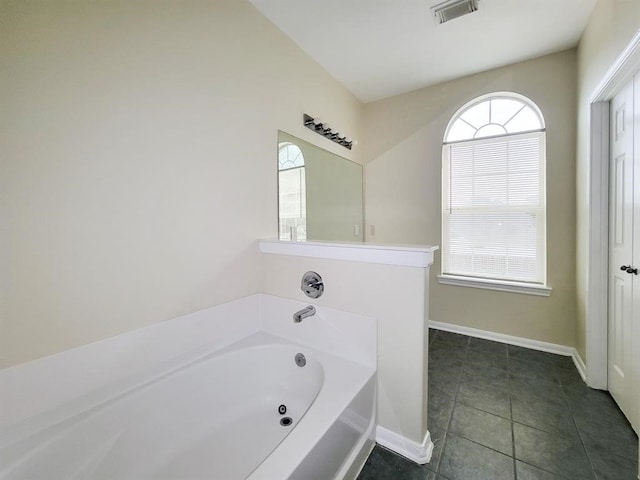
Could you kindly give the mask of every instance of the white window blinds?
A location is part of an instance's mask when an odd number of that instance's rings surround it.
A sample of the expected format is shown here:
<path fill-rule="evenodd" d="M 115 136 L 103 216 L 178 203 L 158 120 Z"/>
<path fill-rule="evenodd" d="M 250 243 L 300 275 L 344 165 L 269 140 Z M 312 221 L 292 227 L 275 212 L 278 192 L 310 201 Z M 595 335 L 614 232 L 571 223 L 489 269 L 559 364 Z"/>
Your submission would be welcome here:
<path fill-rule="evenodd" d="M 442 261 L 444 274 L 543 284 L 546 280 L 545 136 L 544 131 L 539 131 L 445 144 L 443 148 L 443 242 Z"/>

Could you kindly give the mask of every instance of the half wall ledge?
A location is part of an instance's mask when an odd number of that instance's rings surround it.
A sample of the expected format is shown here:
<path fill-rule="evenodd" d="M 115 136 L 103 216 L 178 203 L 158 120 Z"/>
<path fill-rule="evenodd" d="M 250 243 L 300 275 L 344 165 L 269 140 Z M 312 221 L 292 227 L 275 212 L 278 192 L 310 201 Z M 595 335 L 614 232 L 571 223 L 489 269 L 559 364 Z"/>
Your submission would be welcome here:
<path fill-rule="evenodd" d="M 413 267 L 425 268 L 433 265 L 434 253 L 439 247 L 428 245 L 403 245 L 348 242 L 287 241 L 283 241 L 276 239 L 259 239 L 258 243 L 260 252 L 264 253 L 329 259 Z"/>

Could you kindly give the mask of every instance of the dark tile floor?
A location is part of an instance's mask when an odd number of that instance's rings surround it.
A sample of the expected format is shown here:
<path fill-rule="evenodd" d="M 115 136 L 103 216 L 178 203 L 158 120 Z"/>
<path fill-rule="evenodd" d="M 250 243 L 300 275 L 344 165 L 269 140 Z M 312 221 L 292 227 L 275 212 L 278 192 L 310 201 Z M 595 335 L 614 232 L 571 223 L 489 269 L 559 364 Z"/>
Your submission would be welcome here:
<path fill-rule="evenodd" d="M 357 480 L 554 480 L 558 479 L 583 480 L 636 480 L 638 469 L 638 438 L 608 393 L 591 389 L 584 384 L 570 358 L 446 332 L 430 330 L 429 363 L 429 411 L 428 426 L 435 448 L 430 464 L 420 466 L 377 445 Z"/>

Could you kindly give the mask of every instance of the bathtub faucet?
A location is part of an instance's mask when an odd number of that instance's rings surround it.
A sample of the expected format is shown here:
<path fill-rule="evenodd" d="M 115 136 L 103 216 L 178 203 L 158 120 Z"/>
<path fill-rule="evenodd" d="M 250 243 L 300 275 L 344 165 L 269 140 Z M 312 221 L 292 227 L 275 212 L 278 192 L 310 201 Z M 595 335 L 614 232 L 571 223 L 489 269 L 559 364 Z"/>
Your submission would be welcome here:
<path fill-rule="evenodd" d="M 294 323 L 299 323 L 305 318 L 315 315 L 316 311 L 315 307 L 311 305 L 310 305 L 293 314 L 293 317 Z"/>

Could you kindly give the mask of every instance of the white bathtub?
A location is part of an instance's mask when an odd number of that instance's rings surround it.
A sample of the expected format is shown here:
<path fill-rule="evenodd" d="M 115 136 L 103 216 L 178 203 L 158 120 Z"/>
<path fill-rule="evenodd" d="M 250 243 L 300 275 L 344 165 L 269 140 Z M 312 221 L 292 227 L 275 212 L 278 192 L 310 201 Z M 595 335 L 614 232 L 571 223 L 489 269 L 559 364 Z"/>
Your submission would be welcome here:
<path fill-rule="evenodd" d="M 0 391 L 14 415 L 3 418 L 0 427 L 0 479 L 182 479 L 257 480 L 354 478 L 371 447 L 375 420 L 375 367 L 364 345 L 371 344 L 370 331 L 363 342 L 354 341 L 354 356 L 348 358 L 349 344 L 367 319 L 319 307 L 317 315 L 295 326 L 289 315 L 305 304 L 263 295 L 256 296 L 222 306 L 126 335 L 139 335 L 133 343 L 171 341 L 171 335 L 182 328 L 190 329 L 191 345 L 169 358 L 159 358 L 142 368 L 132 368 L 116 376 L 109 370 L 110 380 L 83 390 L 81 381 L 70 387 L 75 395 L 55 393 L 52 400 L 26 399 L 36 407 L 19 409 L 20 394 L 32 395 L 39 387 L 28 384 L 40 375 L 73 375 L 79 361 L 97 363 L 90 369 L 95 375 L 105 353 L 116 354 L 125 340 L 118 337 L 84 347 L 71 351 L 63 361 L 51 357 L 0 372 Z M 243 315 L 253 306 L 259 309 L 247 320 L 228 318 L 234 303 Z M 228 321 L 247 323 L 245 331 L 234 324 L 233 333 L 219 335 Z M 217 340 L 203 343 L 203 337 L 214 330 Z M 296 354 L 304 355 L 304 367 L 295 363 Z M 152 329 L 166 329 L 160 335 Z"/>

